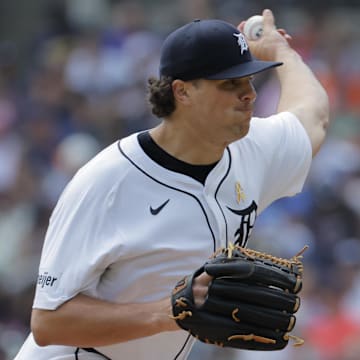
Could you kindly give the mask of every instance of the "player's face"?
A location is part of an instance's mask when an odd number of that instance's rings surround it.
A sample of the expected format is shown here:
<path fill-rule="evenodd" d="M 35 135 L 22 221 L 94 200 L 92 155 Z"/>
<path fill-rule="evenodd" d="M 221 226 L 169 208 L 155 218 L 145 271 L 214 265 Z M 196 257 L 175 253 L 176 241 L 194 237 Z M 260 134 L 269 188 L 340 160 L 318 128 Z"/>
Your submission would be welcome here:
<path fill-rule="evenodd" d="M 195 83 L 195 89 L 191 94 L 194 98 L 192 111 L 194 116 L 192 120 L 205 137 L 207 135 L 209 140 L 216 142 L 220 141 L 225 145 L 243 137 L 248 133 L 251 119 L 253 112 L 254 102 L 256 98 L 256 92 L 252 83 L 252 77 L 223 80 L 200 80 Z"/>

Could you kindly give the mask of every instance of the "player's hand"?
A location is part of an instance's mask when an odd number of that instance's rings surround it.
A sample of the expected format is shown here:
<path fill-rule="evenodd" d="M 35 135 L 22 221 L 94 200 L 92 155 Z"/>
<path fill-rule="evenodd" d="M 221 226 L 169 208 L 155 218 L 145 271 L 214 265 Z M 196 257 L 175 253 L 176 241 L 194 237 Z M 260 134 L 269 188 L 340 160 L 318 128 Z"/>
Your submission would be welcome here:
<path fill-rule="evenodd" d="M 277 55 L 279 50 L 290 47 L 288 41 L 291 40 L 291 36 L 287 33 L 285 29 L 277 29 L 275 23 L 275 19 L 271 10 L 265 9 L 262 14 L 264 21 L 263 32 L 262 36 L 258 39 L 254 41 L 247 39 L 251 52 L 257 59 L 262 60 L 273 61 L 277 61 Z M 238 29 L 243 32 L 246 21 L 242 21 L 238 26 Z"/>
<path fill-rule="evenodd" d="M 204 272 L 194 279 L 193 285 L 192 290 L 193 288 L 194 302 L 197 306 L 201 306 L 205 301 L 207 297 L 208 293 L 209 285 L 213 277 Z"/>

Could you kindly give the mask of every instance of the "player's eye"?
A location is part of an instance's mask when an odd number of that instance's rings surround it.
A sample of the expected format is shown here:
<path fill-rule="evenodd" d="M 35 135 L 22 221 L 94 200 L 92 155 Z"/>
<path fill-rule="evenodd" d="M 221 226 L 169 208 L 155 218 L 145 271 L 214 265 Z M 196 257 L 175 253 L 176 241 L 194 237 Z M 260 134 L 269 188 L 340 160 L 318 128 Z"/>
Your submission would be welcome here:
<path fill-rule="evenodd" d="M 247 76 L 247 77 L 231 79 L 225 80 L 221 83 L 219 87 L 224 90 L 231 91 L 236 90 L 244 86 L 248 86 L 249 81 L 251 84 L 255 76 Z"/>
<path fill-rule="evenodd" d="M 225 81 L 221 84 L 221 88 L 226 90 L 230 90 L 235 89 L 238 85 L 239 87 L 238 81 L 237 83 L 236 79 L 230 79 Z"/>

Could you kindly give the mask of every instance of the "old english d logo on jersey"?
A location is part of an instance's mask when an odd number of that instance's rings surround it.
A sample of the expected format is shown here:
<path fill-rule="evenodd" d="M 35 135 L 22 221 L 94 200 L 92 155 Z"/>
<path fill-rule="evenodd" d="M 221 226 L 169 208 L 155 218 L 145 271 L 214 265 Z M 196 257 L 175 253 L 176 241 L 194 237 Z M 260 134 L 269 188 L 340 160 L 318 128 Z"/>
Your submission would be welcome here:
<path fill-rule="evenodd" d="M 245 246 L 247 242 L 251 232 L 254 226 L 257 214 L 257 205 L 254 200 L 250 206 L 244 209 L 238 210 L 227 207 L 230 211 L 240 217 L 240 223 L 239 228 L 235 231 L 234 235 L 235 239 L 234 243 L 241 246 Z"/>

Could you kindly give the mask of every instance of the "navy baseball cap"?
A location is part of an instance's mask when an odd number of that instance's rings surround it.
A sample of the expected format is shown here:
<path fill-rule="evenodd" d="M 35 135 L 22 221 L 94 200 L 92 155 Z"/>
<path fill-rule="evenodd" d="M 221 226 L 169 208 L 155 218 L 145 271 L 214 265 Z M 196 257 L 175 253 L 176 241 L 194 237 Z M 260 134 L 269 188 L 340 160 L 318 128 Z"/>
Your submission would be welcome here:
<path fill-rule="evenodd" d="M 211 79 L 228 79 L 248 76 L 281 65 L 281 62 L 260 61 L 254 58 L 251 54 L 245 36 L 235 27 L 229 23 L 221 20 L 212 19 L 210 20 L 195 20 L 179 28 L 170 34 L 165 40 L 161 49 L 160 68 L 160 76 L 168 76 L 186 81 L 200 78 Z"/>

